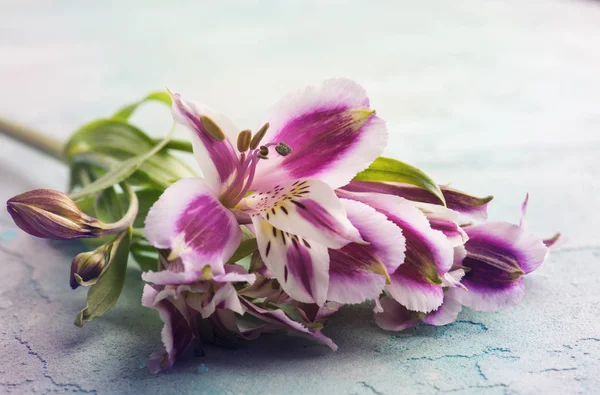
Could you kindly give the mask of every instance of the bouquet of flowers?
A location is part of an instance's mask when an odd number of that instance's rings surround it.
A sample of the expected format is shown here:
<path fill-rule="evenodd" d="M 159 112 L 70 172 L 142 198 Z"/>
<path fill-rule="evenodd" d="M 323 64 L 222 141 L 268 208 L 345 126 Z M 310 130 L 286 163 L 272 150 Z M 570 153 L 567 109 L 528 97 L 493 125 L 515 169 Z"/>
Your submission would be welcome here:
<path fill-rule="evenodd" d="M 112 309 L 119 297 L 130 257 L 140 266 L 145 284 L 141 305 L 156 310 L 164 323 L 161 351 L 152 354 L 146 364 L 153 373 L 169 368 L 194 339 L 229 346 L 275 331 L 286 331 L 337 348 L 320 330 L 344 304 L 372 303 L 375 322 L 385 330 L 401 331 L 423 322 L 432 326 L 452 323 L 463 307 L 490 312 L 519 303 L 525 296 L 524 276 L 540 267 L 559 235 L 545 241 L 525 230 L 526 199 L 521 208 L 521 223 L 487 222 L 487 206 L 493 197 L 480 198 L 437 183 L 416 167 L 381 155 L 389 137 L 385 122 L 371 108 L 365 89 L 349 79 L 333 79 L 282 98 L 268 113 L 257 131 L 240 130 L 225 116 L 171 92 L 157 92 L 119 110 L 114 116 L 84 125 L 62 148 L 35 138 L 32 143 L 71 166 L 69 194 L 47 189 L 30 190 L 8 200 L 7 208 L 15 223 L 25 232 L 38 237 L 63 240 L 84 239 L 90 250 L 76 255 L 71 264 L 70 287 L 89 287 L 87 303 L 74 322 L 80 327 Z M 146 101 L 160 101 L 171 108 L 175 123 L 187 130 L 190 142 L 172 139 L 174 128 L 164 140 L 154 140 L 128 121 L 133 112 Z M 201 177 L 173 152 L 194 153 Z"/>

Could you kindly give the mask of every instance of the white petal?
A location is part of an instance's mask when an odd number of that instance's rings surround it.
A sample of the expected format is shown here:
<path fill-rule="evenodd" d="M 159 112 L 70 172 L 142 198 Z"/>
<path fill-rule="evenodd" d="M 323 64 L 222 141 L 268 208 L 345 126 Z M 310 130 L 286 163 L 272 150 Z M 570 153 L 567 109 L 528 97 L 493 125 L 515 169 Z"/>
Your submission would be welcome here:
<path fill-rule="evenodd" d="M 329 280 L 329 258 L 327 248 L 315 241 L 300 237 L 275 228 L 260 216 L 256 215 L 252 217 L 256 233 L 259 250 L 265 264 L 269 270 L 277 279 L 285 292 L 295 300 L 306 303 L 315 303 L 320 306 L 324 305 L 326 299 Z"/>

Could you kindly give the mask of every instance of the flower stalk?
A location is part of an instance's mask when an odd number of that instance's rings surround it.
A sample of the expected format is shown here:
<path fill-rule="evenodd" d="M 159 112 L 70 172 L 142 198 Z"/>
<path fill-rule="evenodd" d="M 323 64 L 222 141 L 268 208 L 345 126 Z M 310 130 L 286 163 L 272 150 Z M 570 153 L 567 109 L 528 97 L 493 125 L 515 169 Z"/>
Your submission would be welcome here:
<path fill-rule="evenodd" d="M 64 154 L 64 143 L 59 140 L 46 135 L 28 127 L 0 118 L 0 133 L 37 150 L 53 158 L 62 162 L 66 161 Z"/>

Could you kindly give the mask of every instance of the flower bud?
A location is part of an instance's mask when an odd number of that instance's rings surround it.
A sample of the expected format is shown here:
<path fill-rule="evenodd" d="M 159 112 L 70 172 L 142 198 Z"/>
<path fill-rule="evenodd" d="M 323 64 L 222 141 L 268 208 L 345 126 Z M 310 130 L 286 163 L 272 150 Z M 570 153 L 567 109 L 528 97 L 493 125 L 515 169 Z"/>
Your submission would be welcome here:
<path fill-rule="evenodd" d="M 73 200 L 63 193 L 55 190 L 47 189 L 35 189 L 15 196 L 7 201 L 7 209 L 16 225 L 24 231 L 36 237 L 63 240 L 94 237 L 98 237 L 102 232 L 104 223 L 89 216 L 82 212 Z"/>
<path fill-rule="evenodd" d="M 97 279 L 106 265 L 106 263 L 110 248 L 106 244 L 94 250 L 81 253 L 76 256 L 73 260 L 71 265 L 70 282 L 71 289 L 75 289 L 80 285 L 91 285 L 96 282 Z"/>
<path fill-rule="evenodd" d="M 135 196 L 129 211 L 120 221 L 111 224 L 107 224 L 84 213 L 70 197 L 59 191 L 48 189 L 36 189 L 17 195 L 7 201 L 7 209 L 16 225 L 24 231 L 36 237 L 60 240 L 66 240 L 84 238 L 93 238 L 120 232 L 131 224 L 137 213 L 138 205 Z"/>

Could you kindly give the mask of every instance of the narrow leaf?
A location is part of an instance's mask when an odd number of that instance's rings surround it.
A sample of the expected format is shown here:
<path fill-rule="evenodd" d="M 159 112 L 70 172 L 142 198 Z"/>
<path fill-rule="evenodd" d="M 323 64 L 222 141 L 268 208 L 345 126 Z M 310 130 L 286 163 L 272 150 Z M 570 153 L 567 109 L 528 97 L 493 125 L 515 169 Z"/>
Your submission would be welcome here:
<path fill-rule="evenodd" d="M 141 100 L 126 106 L 120 109 L 113 117 L 114 118 L 127 120 L 137 109 L 141 105 L 147 102 L 152 101 L 156 101 L 164 104 L 170 108 L 172 103 L 171 99 L 168 93 L 163 91 L 157 91 L 150 94 Z"/>
<path fill-rule="evenodd" d="M 87 185 L 80 190 L 70 195 L 70 197 L 74 200 L 80 199 L 88 195 L 96 193 L 101 191 L 125 180 L 141 167 L 143 163 L 162 149 L 169 141 L 170 137 L 169 136 L 149 151 L 125 161 L 120 166 L 109 171 L 101 177 L 92 183 Z"/>
<path fill-rule="evenodd" d="M 360 173 L 354 178 L 355 180 L 381 182 L 396 182 L 410 184 L 425 189 L 432 193 L 445 205 L 446 203 L 443 195 L 437 183 L 425 173 L 419 169 L 411 165 L 394 159 L 383 157 L 379 157 L 365 170 Z"/>

